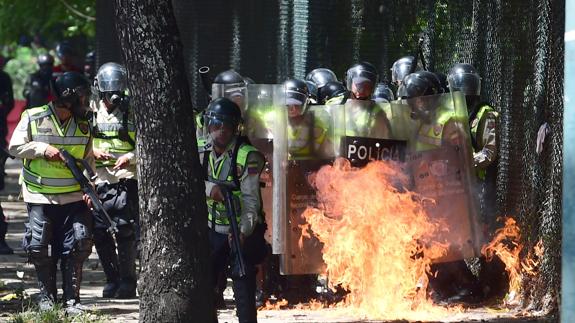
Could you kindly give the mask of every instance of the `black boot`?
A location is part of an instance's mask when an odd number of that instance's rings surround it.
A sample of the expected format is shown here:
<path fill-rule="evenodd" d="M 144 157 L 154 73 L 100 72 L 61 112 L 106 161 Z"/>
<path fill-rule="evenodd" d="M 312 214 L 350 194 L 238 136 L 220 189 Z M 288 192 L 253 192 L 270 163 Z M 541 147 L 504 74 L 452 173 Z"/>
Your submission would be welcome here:
<path fill-rule="evenodd" d="M 82 269 L 83 261 L 78 261 L 72 256 L 64 256 L 61 262 L 63 277 L 63 298 L 65 310 L 68 315 L 77 315 L 83 313 L 85 309 L 80 304 L 80 289 L 82 278 Z"/>
<path fill-rule="evenodd" d="M 96 250 L 104 271 L 106 278 L 106 284 L 102 292 L 102 298 L 114 298 L 120 284 L 120 280 L 118 260 L 118 256 L 116 252 L 115 242 L 114 242 L 113 238 L 109 232 L 102 230 L 96 230 L 95 235 L 94 233 Z"/>
<path fill-rule="evenodd" d="M 131 239 L 129 240 L 118 241 L 118 254 L 120 278 L 120 285 L 116 294 L 116 298 L 123 299 L 136 298 L 136 293 L 137 283 L 136 266 L 135 262 L 137 253 L 135 241 Z"/>
<path fill-rule="evenodd" d="M 56 265 L 51 261 L 53 260 L 49 258 L 41 261 L 35 261 L 35 264 L 34 264 L 37 275 L 39 292 L 38 305 L 40 311 L 47 311 L 52 309 L 57 298 L 56 277 Z"/>

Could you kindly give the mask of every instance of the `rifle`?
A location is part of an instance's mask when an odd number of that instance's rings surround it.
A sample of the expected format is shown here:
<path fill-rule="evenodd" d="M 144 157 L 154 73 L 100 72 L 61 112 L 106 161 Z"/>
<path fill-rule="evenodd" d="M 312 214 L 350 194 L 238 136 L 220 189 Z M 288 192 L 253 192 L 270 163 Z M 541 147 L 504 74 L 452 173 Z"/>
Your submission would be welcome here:
<path fill-rule="evenodd" d="M 239 272 L 237 273 L 240 279 L 246 275 L 245 264 L 241 250 L 240 231 L 238 225 L 236 216 L 236 212 L 233 199 L 232 185 L 225 183 L 217 183 L 221 190 L 224 198 L 227 214 L 228 219 L 230 223 L 232 234 L 232 239 L 233 249 L 235 249 L 235 253 L 236 261 L 238 268 Z"/>
<path fill-rule="evenodd" d="M 96 192 L 90 180 L 87 179 L 79 168 L 77 164 L 77 160 L 68 152 L 64 149 L 59 149 L 60 154 L 64 159 L 65 164 L 69 169 L 76 180 L 80 185 L 83 192 L 88 195 L 92 202 L 93 208 L 98 212 L 104 215 L 106 219 L 109 223 L 108 231 L 113 234 L 118 232 L 117 225 L 111 218 L 105 209 Z M 95 175 L 93 171 L 89 165 L 82 159 L 81 163 L 87 172 L 91 180 L 94 179 Z"/>

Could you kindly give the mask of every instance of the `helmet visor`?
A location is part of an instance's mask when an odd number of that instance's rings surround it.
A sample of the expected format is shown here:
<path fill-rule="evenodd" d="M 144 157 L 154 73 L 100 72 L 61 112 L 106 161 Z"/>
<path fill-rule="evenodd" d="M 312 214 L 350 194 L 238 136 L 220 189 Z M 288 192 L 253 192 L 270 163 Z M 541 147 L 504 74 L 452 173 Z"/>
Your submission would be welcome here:
<path fill-rule="evenodd" d="M 348 74 L 346 81 L 348 90 L 352 91 L 352 86 L 356 84 L 356 87 L 365 87 L 368 83 L 372 90 L 377 80 L 377 75 L 369 71 L 357 69 L 352 69 Z"/>
<path fill-rule="evenodd" d="M 467 95 L 475 95 L 479 96 L 481 88 L 481 81 L 479 75 L 472 73 L 456 73 L 449 75 L 448 80 L 450 91 L 460 91 Z"/>
<path fill-rule="evenodd" d="M 410 63 L 398 63 L 400 64 L 395 64 L 392 68 L 392 82 L 398 84 L 404 80 L 405 76 L 406 76 L 412 72 L 412 64 Z"/>

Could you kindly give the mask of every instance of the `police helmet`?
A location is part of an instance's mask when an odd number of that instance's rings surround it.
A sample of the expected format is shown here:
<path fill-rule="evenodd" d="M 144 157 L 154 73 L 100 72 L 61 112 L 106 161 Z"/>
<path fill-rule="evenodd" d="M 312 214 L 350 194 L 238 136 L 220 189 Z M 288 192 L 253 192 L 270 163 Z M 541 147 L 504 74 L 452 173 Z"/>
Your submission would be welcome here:
<path fill-rule="evenodd" d="M 125 68 L 121 65 L 113 62 L 109 62 L 102 65 L 98 70 L 96 78 L 97 80 L 98 88 L 100 92 L 124 92 L 127 88 L 127 73 Z"/>
<path fill-rule="evenodd" d="M 314 82 L 316 86 L 319 90 L 320 89 L 325 86 L 328 82 L 332 82 L 337 81 L 337 77 L 335 73 L 329 69 L 325 68 L 316 68 L 307 74 L 306 79 L 308 81 Z"/>
<path fill-rule="evenodd" d="M 242 77 L 240 74 L 233 70 L 228 70 L 218 74 L 215 78 L 212 87 L 212 98 L 225 97 L 231 98 L 237 96 L 244 97 L 246 93 L 246 84 L 247 86 L 246 78 Z"/>
<path fill-rule="evenodd" d="M 87 53 L 85 57 L 85 63 L 87 64 L 91 64 L 95 63 L 95 52 L 93 51 L 91 51 Z"/>
<path fill-rule="evenodd" d="M 46 65 L 52 66 L 54 63 L 54 57 L 49 54 L 45 53 L 47 54 L 40 54 L 37 58 L 37 64 L 40 66 L 48 66 Z"/>
<path fill-rule="evenodd" d="M 55 50 L 56 52 L 57 57 L 60 59 L 64 58 L 66 56 L 73 56 L 75 55 L 75 51 L 74 49 L 70 43 L 66 41 L 61 41 L 63 42 L 58 43 Z"/>
<path fill-rule="evenodd" d="M 451 91 L 461 91 L 467 96 L 472 96 L 470 95 L 479 96 L 480 95 L 481 85 L 481 79 L 475 68 L 471 64 L 460 63 L 454 65 L 450 71 L 447 77 L 449 87 Z"/>
<path fill-rule="evenodd" d="M 351 91 L 352 89 L 352 84 L 360 84 L 366 82 L 370 82 L 374 87 L 378 80 L 378 76 L 377 69 L 373 65 L 367 62 L 362 62 L 352 66 L 352 67 L 347 70 L 346 75 L 346 85 L 348 90 Z"/>
<path fill-rule="evenodd" d="M 88 80 L 81 74 L 77 72 L 66 72 L 58 77 L 55 81 L 52 81 L 52 90 L 53 94 L 59 101 L 64 102 L 74 102 L 84 96 L 90 96 L 90 85 Z"/>
<path fill-rule="evenodd" d="M 308 89 L 309 95 L 309 97 L 313 104 L 314 103 L 318 103 L 318 89 L 317 85 L 314 82 L 307 80 L 305 81 Z"/>
<path fill-rule="evenodd" d="M 218 84 L 229 84 L 227 85 L 236 84 L 241 84 L 245 85 L 245 81 L 243 77 L 238 73 L 231 69 L 226 71 L 225 71 L 218 74 L 215 78 L 213 83 Z"/>
<path fill-rule="evenodd" d="M 394 100 L 394 96 L 392 91 L 387 84 L 388 83 L 378 83 L 375 88 L 374 93 L 372 97 L 374 101 L 379 102 L 385 102 L 385 101 L 389 102 Z"/>
<path fill-rule="evenodd" d="M 210 125 L 211 126 L 221 127 L 225 125 L 231 128 L 237 133 L 242 122 L 241 111 L 238 105 L 228 98 L 220 97 L 210 102 L 204 113 L 204 124 L 209 132 Z"/>
<path fill-rule="evenodd" d="M 319 100 L 324 103 L 332 98 L 345 94 L 347 91 L 344 85 L 341 83 L 337 81 L 333 81 L 332 82 L 328 82 L 325 86 L 320 89 L 319 94 Z"/>
<path fill-rule="evenodd" d="M 420 69 L 416 66 L 414 66 L 415 62 L 415 57 L 411 56 L 404 56 L 393 63 L 391 70 L 392 74 L 392 83 L 396 84 L 400 84 L 406 76 Z"/>
<path fill-rule="evenodd" d="M 286 106 L 301 106 L 301 114 L 303 114 L 307 108 L 309 96 L 309 91 L 306 82 L 302 80 L 298 79 L 288 79 L 283 83 L 285 91 L 286 99 Z"/>
<path fill-rule="evenodd" d="M 443 92 L 441 86 L 440 82 L 435 74 L 431 72 L 425 71 L 417 71 L 406 76 L 403 81 L 405 96 L 408 99 L 424 96 L 440 94 Z"/>

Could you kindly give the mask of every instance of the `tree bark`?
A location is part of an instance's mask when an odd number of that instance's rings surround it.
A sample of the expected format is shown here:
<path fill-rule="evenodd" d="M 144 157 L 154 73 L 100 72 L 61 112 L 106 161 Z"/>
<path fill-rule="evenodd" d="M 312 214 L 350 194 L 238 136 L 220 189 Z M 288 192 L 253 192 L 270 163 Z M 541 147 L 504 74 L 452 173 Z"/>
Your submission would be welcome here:
<path fill-rule="evenodd" d="M 207 210 L 205 201 L 203 175 L 198 156 L 192 107 L 184 65 L 183 51 L 171 1 L 165 0 L 144 0 L 140 1 L 116 0 L 116 22 L 129 76 L 129 87 L 135 112 L 138 135 L 137 148 L 139 153 L 138 168 L 142 242 L 140 282 L 138 289 L 140 296 L 140 322 L 211 322 L 213 318 L 213 300 L 210 284 L 209 247 L 207 225 Z"/>

